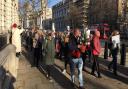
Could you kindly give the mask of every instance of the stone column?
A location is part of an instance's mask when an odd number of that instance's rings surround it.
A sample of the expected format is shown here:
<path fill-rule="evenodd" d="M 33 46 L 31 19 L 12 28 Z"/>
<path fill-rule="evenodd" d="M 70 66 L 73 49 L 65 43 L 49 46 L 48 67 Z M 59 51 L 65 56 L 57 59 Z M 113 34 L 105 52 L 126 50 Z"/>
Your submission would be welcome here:
<path fill-rule="evenodd" d="M 12 21 L 11 20 L 12 16 L 11 18 L 11 14 L 12 2 L 11 0 L 6 0 L 5 7 L 5 30 L 9 30 L 11 26 Z"/>
<path fill-rule="evenodd" d="M 18 9 L 18 0 L 15 0 L 15 3 L 14 12 L 15 24 L 16 22 L 19 26 L 19 22 Z"/>
<path fill-rule="evenodd" d="M 12 15 L 12 24 L 16 22 L 15 21 L 14 18 L 15 20 L 14 15 L 15 11 L 14 13 L 15 7 L 14 9 L 15 5 L 15 2 L 13 0 L 12 5 L 12 13 L 11 11 Z"/>
<path fill-rule="evenodd" d="M 0 24 L 1 22 L 0 27 L 0 33 L 2 33 L 4 29 L 4 0 L 2 0 L 0 3 Z"/>

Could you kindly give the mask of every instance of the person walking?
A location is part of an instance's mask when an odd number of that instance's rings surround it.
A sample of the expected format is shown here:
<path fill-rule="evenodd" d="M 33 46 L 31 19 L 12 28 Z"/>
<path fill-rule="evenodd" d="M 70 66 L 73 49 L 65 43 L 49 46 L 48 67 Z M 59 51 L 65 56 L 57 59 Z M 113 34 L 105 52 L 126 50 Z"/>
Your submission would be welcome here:
<path fill-rule="evenodd" d="M 115 31 L 112 32 L 111 43 L 112 43 L 111 50 L 112 58 L 113 58 L 109 65 L 108 64 L 108 69 L 111 70 L 111 66 L 113 65 L 113 71 L 114 75 L 118 76 L 117 75 L 117 56 L 119 51 L 120 45 L 120 37 L 119 32 L 115 30 Z"/>
<path fill-rule="evenodd" d="M 100 32 L 96 30 L 94 35 L 93 42 L 92 52 L 93 54 L 93 61 L 92 70 L 91 74 L 95 76 L 95 69 L 97 71 L 98 77 L 99 78 L 101 78 L 100 70 L 99 66 L 99 62 L 98 57 L 101 51 L 101 47 L 99 38 L 100 36 Z"/>
<path fill-rule="evenodd" d="M 78 29 L 76 29 L 72 32 L 74 33 L 70 36 L 69 41 L 69 45 L 70 57 L 69 55 L 70 59 L 70 66 L 71 76 L 71 80 L 74 84 L 75 82 L 75 68 L 77 65 L 78 71 L 78 77 L 80 85 L 79 86 L 80 89 L 84 89 L 83 84 L 83 73 L 82 75 L 83 61 L 81 55 L 80 49 L 78 49 L 82 46 L 79 44 L 77 37 L 78 38 L 80 34 L 80 30 Z"/>
<path fill-rule="evenodd" d="M 48 34 L 46 38 L 45 37 L 45 42 L 43 44 L 43 49 L 45 53 L 44 58 L 43 56 L 44 63 L 46 66 L 47 74 L 47 78 L 51 81 L 52 81 L 51 76 L 51 71 L 53 66 L 55 62 L 55 44 L 54 39 L 51 32 L 49 33 Z"/>
<path fill-rule="evenodd" d="M 62 73 L 64 73 L 65 75 L 67 68 L 68 63 L 69 65 L 69 36 L 67 34 L 64 39 L 64 47 L 63 51 L 64 57 L 64 69 Z"/>
<path fill-rule="evenodd" d="M 38 65 L 40 57 L 40 46 L 39 42 L 40 38 L 39 40 L 40 36 L 40 34 L 38 32 L 39 29 L 40 28 L 36 27 L 34 32 L 33 41 L 34 55 L 34 66 L 38 67 Z"/>

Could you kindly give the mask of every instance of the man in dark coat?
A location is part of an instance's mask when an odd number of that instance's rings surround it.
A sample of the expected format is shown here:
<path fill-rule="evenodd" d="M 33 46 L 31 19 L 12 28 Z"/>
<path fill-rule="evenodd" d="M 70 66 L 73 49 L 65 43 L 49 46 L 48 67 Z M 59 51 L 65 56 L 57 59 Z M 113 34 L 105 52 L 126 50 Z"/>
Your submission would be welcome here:
<path fill-rule="evenodd" d="M 74 77 L 75 71 L 75 66 L 77 66 L 78 70 L 79 81 L 80 85 L 80 87 L 79 85 L 80 89 L 84 89 L 83 86 L 83 73 L 82 75 L 83 62 L 80 52 L 79 48 L 82 46 L 80 45 L 77 38 L 79 37 L 80 33 L 79 29 L 75 29 L 73 33 L 70 37 L 69 40 L 69 44 L 70 58 L 70 64 L 71 78 L 71 79 L 74 84 L 75 79 L 75 75 Z M 76 53 L 74 56 L 75 51 Z"/>

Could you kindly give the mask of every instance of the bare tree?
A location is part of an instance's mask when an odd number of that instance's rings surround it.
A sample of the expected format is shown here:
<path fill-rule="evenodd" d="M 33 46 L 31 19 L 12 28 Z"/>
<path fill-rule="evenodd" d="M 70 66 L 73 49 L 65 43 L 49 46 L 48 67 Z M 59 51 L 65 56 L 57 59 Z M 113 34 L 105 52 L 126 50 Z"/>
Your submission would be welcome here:
<path fill-rule="evenodd" d="M 24 1 L 23 6 L 22 4 L 19 8 L 19 15 L 21 20 L 27 16 L 29 19 L 30 20 L 32 21 L 32 24 L 34 28 L 36 25 L 36 19 L 39 14 L 39 10 L 41 9 L 41 0 L 25 0 L 25 3 Z"/>
<path fill-rule="evenodd" d="M 72 28 L 80 27 L 80 21 L 79 16 L 80 18 L 80 14 L 79 10 L 75 4 L 76 3 L 70 2 L 69 2 L 68 15 L 65 19 L 66 19 L 66 21 L 70 24 Z"/>
<path fill-rule="evenodd" d="M 90 22 L 89 20 L 90 24 L 93 24 L 102 23 L 106 22 L 112 25 L 115 25 L 117 21 L 118 13 L 117 9 L 118 11 L 118 3 L 117 5 L 118 1 L 117 3 L 118 0 L 91 0 L 90 3 L 89 14 Z"/>

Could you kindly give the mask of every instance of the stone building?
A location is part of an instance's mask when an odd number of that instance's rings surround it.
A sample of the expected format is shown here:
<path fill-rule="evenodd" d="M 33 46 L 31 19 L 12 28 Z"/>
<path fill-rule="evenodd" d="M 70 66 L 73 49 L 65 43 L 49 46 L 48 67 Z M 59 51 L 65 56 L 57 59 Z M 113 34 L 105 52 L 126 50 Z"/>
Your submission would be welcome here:
<path fill-rule="evenodd" d="M 67 29 L 67 26 L 71 26 L 69 27 L 73 28 L 75 27 L 84 28 L 84 26 L 86 26 L 88 22 L 88 13 L 89 1 L 91 0 L 64 0 L 58 3 L 59 4 L 54 5 L 52 9 L 53 13 L 53 22 L 54 20 L 56 30 L 63 31 Z M 76 19 L 73 15 L 72 16 L 70 12 L 72 12 L 72 10 L 70 9 L 72 6 L 73 5 L 76 7 L 74 8 L 73 9 L 77 8 L 75 9 L 77 9 L 77 12 L 75 12 L 74 10 L 73 14 L 77 13 L 78 12 L 80 14 L 77 14 Z M 79 25 L 76 25 L 75 21 L 76 23 L 77 21 L 75 19 L 79 20 Z"/>
<path fill-rule="evenodd" d="M 10 28 L 13 23 L 15 23 L 19 24 L 18 8 L 18 0 L 0 0 L 0 24 L 1 22 L 0 27 L 0 33 L 4 33 L 11 29 L 12 28 Z"/>
<path fill-rule="evenodd" d="M 41 11 L 39 12 L 41 12 L 38 18 L 37 17 L 38 20 L 36 21 L 40 22 L 40 29 L 44 29 L 47 30 L 52 28 L 52 9 L 48 7 L 48 0 L 41 0 Z M 38 22 L 38 24 L 39 24 L 39 23 Z"/>
<path fill-rule="evenodd" d="M 128 0 L 119 0 L 118 3 L 118 22 L 117 20 L 119 31 L 120 29 L 121 38 L 124 39 L 128 39 Z"/>
<path fill-rule="evenodd" d="M 91 25 L 96 24 L 107 23 L 113 26 L 115 26 L 117 21 L 118 15 L 118 0 L 90 0 L 89 11 L 89 24 Z"/>
<path fill-rule="evenodd" d="M 79 13 L 79 16 L 78 17 L 80 21 L 79 24 L 80 24 L 79 27 L 82 28 L 86 27 L 88 25 L 89 15 L 89 8 L 90 0 L 73 0 L 73 1 L 78 9 Z"/>
<path fill-rule="evenodd" d="M 65 18 L 67 17 L 68 13 L 68 3 L 66 2 L 59 2 L 58 4 L 54 5 L 52 9 L 53 13 L 52 12 L 53 21 L 55 24 L 55 29 L 58 31 L 64 31 L 66 28 L 67 23 L 66 22 Z"/>
<path fill-rule="evenodd" d="M 42 21 L 42 25 L 43 25 L 45 30 L 51 30 L 52 28 L 52 8 L 48 8 L 48 6 L 46 9 L 46 13 Z"/>

